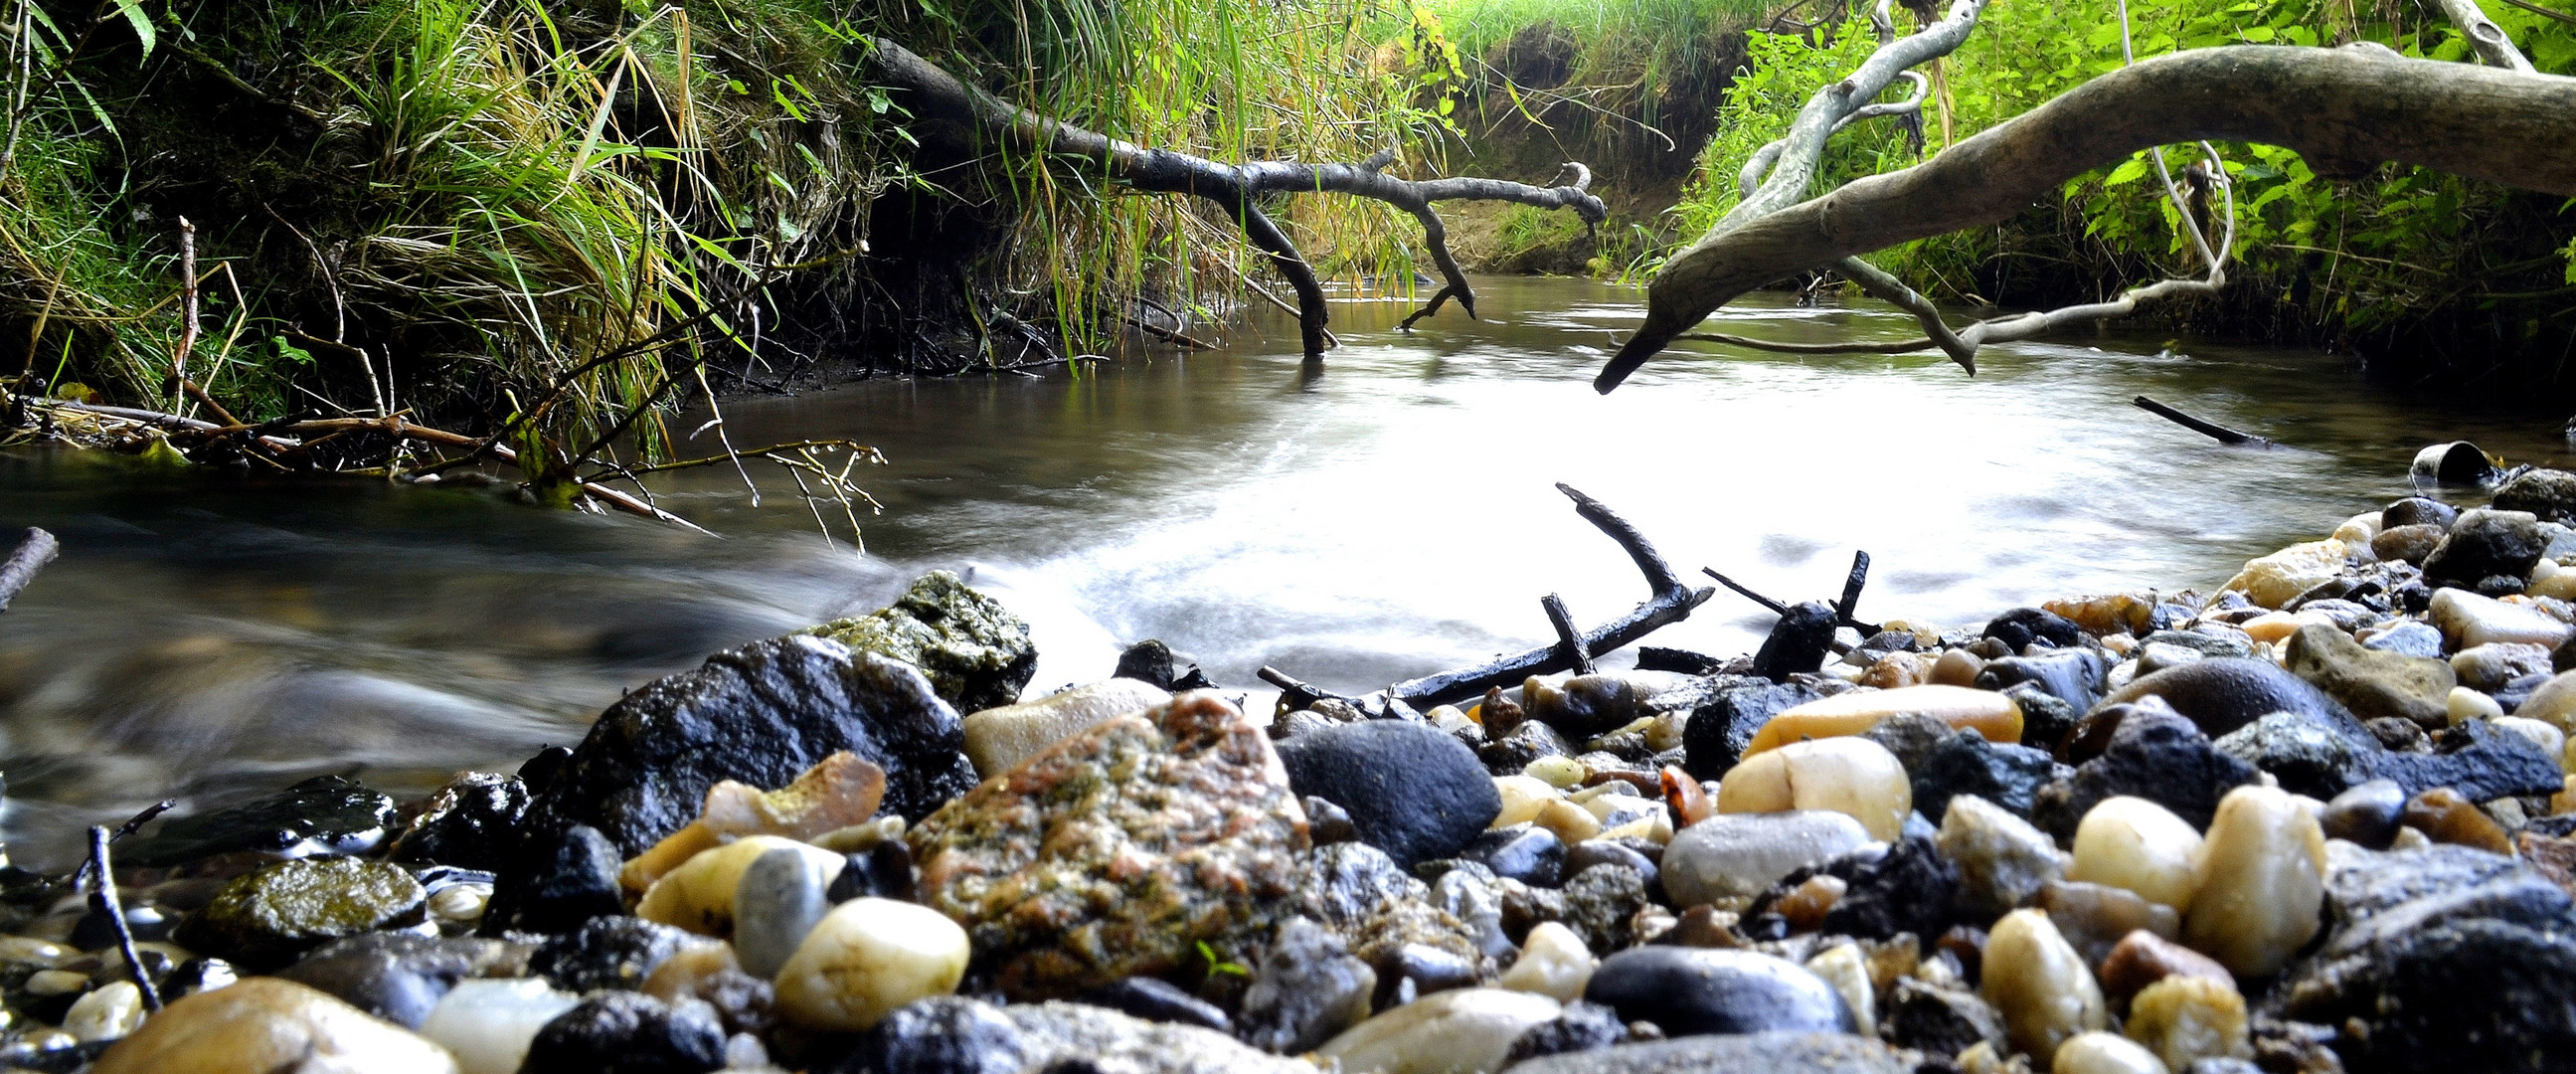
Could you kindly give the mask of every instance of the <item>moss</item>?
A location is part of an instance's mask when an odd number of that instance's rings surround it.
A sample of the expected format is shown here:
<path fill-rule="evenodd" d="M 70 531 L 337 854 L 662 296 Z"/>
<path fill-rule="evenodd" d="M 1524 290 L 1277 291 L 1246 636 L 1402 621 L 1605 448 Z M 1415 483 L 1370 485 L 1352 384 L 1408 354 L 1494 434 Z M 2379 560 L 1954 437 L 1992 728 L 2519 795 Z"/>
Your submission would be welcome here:
<path fill-rule="evenodd" d="M 1028 626 L 999 603 L 971 587 L 951 571 L 934 571 L 920 578 L 892 605 L 867 615 L 836 620 L 802 631 L 915 665 L 930 682 L 934 692 L 961 711 L 971 712 L 1013 703 L 1034 672 L 1036 654 Z"/>

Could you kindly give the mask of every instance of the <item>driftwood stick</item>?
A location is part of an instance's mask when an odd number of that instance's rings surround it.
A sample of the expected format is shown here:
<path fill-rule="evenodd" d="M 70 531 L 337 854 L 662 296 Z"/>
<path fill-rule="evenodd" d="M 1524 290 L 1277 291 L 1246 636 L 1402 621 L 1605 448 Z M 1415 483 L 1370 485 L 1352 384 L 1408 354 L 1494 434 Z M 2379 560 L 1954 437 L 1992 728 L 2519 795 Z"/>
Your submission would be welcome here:
<path fill-rule="evenodd" d="M 1271 666 L 1263 666 L 1256 672 L 1259 679 L 1281 689 L 1288 710 L 1292 711 L 1306 709 L 1323 700 L 1351 700 L 1343 696 L 1313 686 Z"/>
<path fill-rule="evenodd" d="M 2236 430 L 2195 417 L 2143 395 L 2133 398 L 2134 405 L 2189 429 L 2231 446 L 2271 447 L 2272 442 L 2262 437 Z"/>
<path fill-rule="evenodd" d="M 1570 612 L 1559 594 L 1551 593 L 1541 599 L 1543 609 L 1557 634 L 1560 656 L 1576 675 L 1592 675 L 1596 669 L 1592 656 L 1586 648 L 1580 631 L 1572 619 Z"/>
<path fill-rule="evenodd" d="M 1860 623 L 1855 617 L 1856 607 L 1866 582 L 1871 561 L 1867 551 L 1856 551 L 1854 559 L 1847 575 L 1841 595 L 1836 607 L 1836 618 L 1844 625 L 1850 626 L 1866 635 L 1876 633 L 1877 628 Z"/>
<path fill-rule="evenodd" d="M 104 826 L 93 826 L 88 829 L 90 845 L 90 865 L 93 883 L 90 901 L 93 910 L 108 920 L 131 978 L 138 988 L 145 1011 L 156 1013 L 162 1009 L 161 999 L 148 971 L 142 966 L 130 926 L 125 919 L 112 875 L 109 848 L 112 833 Z"/>
<path fill-rule="evenodd" d="M 171 399 L 174 410 L 183 396 L 182 387 L 188 383 L 187 364 L 200 334 L 199 311 L 199 293 L 196 269 L 195 227 L 186 217 L 180 217 L 177 221 L 180 233 L 183 319 L 181 340 L 173 356 Z"/>
<path fill-rule="evenodd" d="M 1596 656 L 1628 645 L 1661 627 L 1682 620 L 1714 594 L 1713 588 L 1692 588 L 1683 583 L 1652 544 L 1633 525 L 1606 506 L 1561 482 L 1556 488 L 1575 502 L 1577 513 L 1623 547 L 1647 579 L 1653 594 L 1621 617 L 1580 636 L 1585 652 Z M 1549 645 L 1482 664 L 1396 683 L 1385 693 L 1418 709 L 1481 695 L 1490 688 L 1515 686 L 1530 676 L 1568 669 L 1558 645 Z"/>
<path fill-rule="evenodd" d="M 0 610 L 4 610 L 33 579 L 35 575 L 58 556 L 59 546 L 56 539 L 44 529 L 30 527 L 5 562 L 0 562 Z"/>
<path fill-rule="evenodd" d="M 1789 606 L 1760 593 L 1711 568 L 1703 567 L 1702 572 L 1738 594 L 1747 598 L 1764 607 L 1776 615 L 1786 615 Z"/>

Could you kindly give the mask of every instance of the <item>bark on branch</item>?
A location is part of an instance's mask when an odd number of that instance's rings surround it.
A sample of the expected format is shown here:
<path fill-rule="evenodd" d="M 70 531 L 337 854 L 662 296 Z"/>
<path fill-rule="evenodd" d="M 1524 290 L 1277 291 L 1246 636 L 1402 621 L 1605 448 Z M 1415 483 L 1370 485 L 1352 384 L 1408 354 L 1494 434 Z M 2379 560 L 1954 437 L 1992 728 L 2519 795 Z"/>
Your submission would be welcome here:
<path fill-rule="evenodd" d="M 1446 243 L 1445 227 L 1432 204 L 1451 200 L 1496 200 L 1576 212 L 1590 227 L 1606 219 L 1606 206 L 1587 190 L 1593 176 L 1583 164 L 1568 162 L 1548 187 L 1475 177 L 1406 180 L 1385 173 L 1395 155 L 1384 151 L 1358 163 L 1259 162 L 1227 164 L 1185 153 L 1147 148 L 1018 108 L 966 83 L 894 42 L 872 38 L 871 73 L 913 116 L 912 134 L 925 145 L 972 157 L 994 152 L 1045 153 L 1140 191 L 1196 195 L 1224 208 L 1295 289 L 1306 358 L 1317 360 L 1325 348 L 1328 311 L 1320 281 L 1289 238 L 1259 204 L 1265 196 L 1328 192 L 1375 199 L 1407 211 L 1422 224 L 1431 255 L 1446 282 L 1428 303 L 1403 323 L 1407 328 L 1454 297 L 1473 319 L 1473 292 Z"/>
<path fill-rule="evenodd" d="M 1827 194 L 1718 228 L 1665 265 L 1650 285 L 1647 320 L 1595 379 L 1596 390 L 1608 393 L 1651 357 L 1728 301 L 1781 277 L 1912 240 L 2005 220 L 2075 176 L 2149 147 L 2197 141 L 2248 141 L 2284 146 L 2300 152 L 2315 173 L 2331 180 L 2357 180 L 2382 162 L 2395 161 L 2549 193 L 2576 194 L 2576 78 L 2410 59 L 2374 44 L 2327 48 L 2233 45 L 2156 57 L 2105 75 L 1908 169 L 1861 179 Z M 2110 304 L 1994 322 L 1981 334 L 1985 342 L 2035 335 L 2068 320 L 2097 317 L 2169 288 L 2198 288 L 2201 281 L 2174 280 L 2139 289 Z"/>

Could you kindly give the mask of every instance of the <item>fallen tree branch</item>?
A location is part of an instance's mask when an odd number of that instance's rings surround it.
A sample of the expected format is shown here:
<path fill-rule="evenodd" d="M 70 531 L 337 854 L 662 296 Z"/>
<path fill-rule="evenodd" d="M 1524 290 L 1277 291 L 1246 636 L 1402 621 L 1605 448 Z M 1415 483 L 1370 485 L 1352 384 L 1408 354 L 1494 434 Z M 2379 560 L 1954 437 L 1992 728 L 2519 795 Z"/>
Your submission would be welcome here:
<path fill-rule="evenodd" d="M 2315 173 L 2331 180 L 2356 180 L 2386 160 L 2552 193 L 2576 195 L 2576 146 L 2566 117 L 2576 114 L 2576 79 L 2404 58 L 2379 45 L 2334 47 L 2236 46 L 2194 50 L 2153 58 L 2102 76 L 2021 116 L 1965 140 L 1921 165 L 1855 181 L 1831 193 L 1717 229 L 1668 262 L 1651 283 L 1646 321 L 1596 377 L 1595 388 L 1606 394 L 1671 341 L 1731 300 L 1786 275 L 1896 244 L 2004 220 L 2086 171 L 2150 147 L 2194 141 L 2247 141 L 2286 146 L 2301 153 Z M 1986 323 L 1979 342 L 2028 337 L 2074 320 L 2116 315 L 2149 298 L 2206 287 L 2203 281 L 2174 279 L 2134 290 L 2111 302 Z"/>
<path fill-rule="evenodd" d="M 2533 72 L 2534 66 L 2515 46 L 2506 31 L 2488 17 L 2474 0 L 2439 0 L 2442 10 L 2466 38 L 2481 61 L 2487 65 L 2514 71 Z"/>
<path fill-rule="evenodd" d="M 915 120 L 910 130 L 923 144 L 975 157 L 996 147 L 1076 161 L 1103 177 L 1141 191 L 1188 194 L 1208 199 L 1227 212 L 1295 289 L 1304 350 L 1309 361 L 1321 358 L 1329 312 L 1320 282 L 1291 239 L 1261 207 L 1263 197 L 1298 193 L 1338 193 L 1381 201 L 1409 212 L 1423 225 L 1432 257 L 1447 282 L 1407 323 L 1429 316 L 1452 297 L 1474 318 L 1473 292 L 1447 246 L 1445 230 L 1432 204 L 1452 200 L 1501 200 L 1548 209 L 1571 208 L 1591 226 L 1607 218 L 1605 205 L 1588 191 L 1590 171 L 1579 164 L 1564 165 L 1556 183 L 1545 187 L 1476 177 L 1406 180 L 1385 174 L 1395 155 L 1385 150 L 1357 164 L 1265 161 L 1231 165 L 1172 150 L 1148 149 L 1010 105 L 890 41 L 872 37 L 869 64 L 876 82 L 903 95 L 898 99 Z"/>
<path fill-rule="evenodd" d="M 1645 577 L 1652 592 L 1649 598 L 1621 617 L 1579 636 L 1582 650 L 1591 657 L 1619 649 L 1661 627 L 1682 620 L 1714 594 L 1713 588 L 1693 588 L 1684 583 L 1641 532 L 1606 506 L 1561 482 L 1555 487 L 1574 502 L 1578 514 L 1624 548 Z M 1515 687 L 1528 677 L 1572 668 L 1561 645 L 1553 644 L 1470 667 L 1412 679 L 1392 685 L 1383 693 L 1418 709 L 1479 696 L 1492 687 Z"/>
<path fill-rule="evenodd" d="M 4 610 L 44 567 L 51 563 L 59 555 L 59 544 L 51 534 L 43 529 L 31 527 L 24 531 L 22 539 L 4 562 L 0 562 L 0 610 Z"/>
<path fill-rule="evenodd" d="M 1542 608 L 1558 638 L 1558 647 L 1562 659 L 1576 675 L 1594 674 L 1595 664 L 1579 629 L 1575 624 L 1567 607 L 1559 594 L 1551 593 L 1542 598 Z"/>
<path fill-rule="evenodd" d="M 2273 442 L 2259 436 L 2239 431 L 2198 418 L 2143 395 L 2133 398 L 2133 404 L 2179 425 L 2231 446 L 2271 447 Z"/>

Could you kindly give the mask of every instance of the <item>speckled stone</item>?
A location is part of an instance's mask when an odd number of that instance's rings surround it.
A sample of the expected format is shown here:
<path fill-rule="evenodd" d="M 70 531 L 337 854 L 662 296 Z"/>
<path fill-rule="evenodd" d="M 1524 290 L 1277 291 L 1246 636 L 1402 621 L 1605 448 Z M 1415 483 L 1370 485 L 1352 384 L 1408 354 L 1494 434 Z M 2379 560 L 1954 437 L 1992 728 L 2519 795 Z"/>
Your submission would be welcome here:
<path fill-rule="evenodd" d="M 1035 671 L 1036 653 L 1027 625 L 991 598 L 966 585 L 956 573 L 934 570 L 917 581 L 889 607 L 863 616 L 833 621 L 810 629 L 807 633 L 828 637 L 858 650 L 878 653 L 918 667 L 939 696 L 963 713 L 1013 704 Z"/>
<path fill-rule="evenodd" d="M 1222 954 L 1241 955 L 1266 940 L 1271 925 L 1293 902 L 1308 836 L 1305 817 L 1266 735 L 1214 692 L 1192 692 L 1141 714 L 1115 718 L 1081 732 L 1000 779 L 986 782 L 926 819 L 907 835 L 920 869 L 920 900 L 968 928 L 979 962 L 995 970 L 997 986 L 1015 997 L 1067 996 L 1129 976 L 1176 968 L 1205 941 Z"/>
<path fill-rule="evenodd" d="M 174 938 L 189 948 L 222 956 L 252 969 L 276 968 L 304 951 L 344 936 L 419 923 L 425 914 L 426 889 L 405 870 L 386 863 L 347 858 L 286 861 L 230 881 L 203 910 L 189 917 Z"/>

